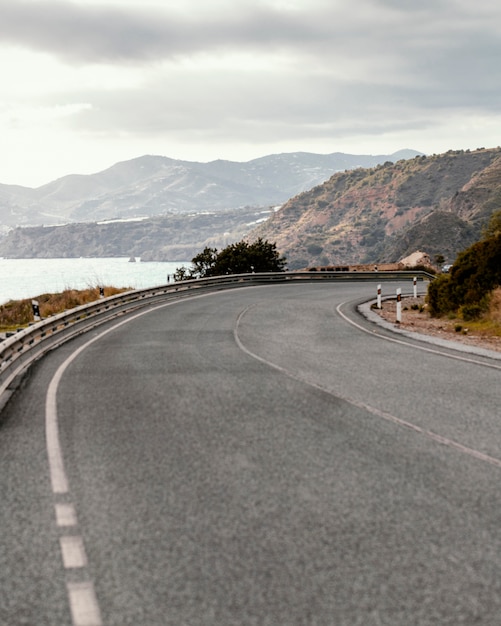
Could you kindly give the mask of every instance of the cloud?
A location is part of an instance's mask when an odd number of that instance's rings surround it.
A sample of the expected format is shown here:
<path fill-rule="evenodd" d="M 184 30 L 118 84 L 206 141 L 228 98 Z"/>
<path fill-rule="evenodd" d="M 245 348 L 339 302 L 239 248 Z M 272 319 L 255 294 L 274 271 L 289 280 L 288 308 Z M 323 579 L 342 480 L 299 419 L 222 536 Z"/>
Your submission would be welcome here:
<path fill-rule="evenodd" d="M 203 51 L 291 45 L 295 47 L 325 40 L 331 36 L 331 32 L 314 19 L 310 11 L 289 11 L 258 3 L 239 6 L 222 13 L 209 14 L 170 12 L 158 9 L 119 8 L 77 4 L 56 0 L 40 2 L 0 0 L 2 19 L 0 23 L 0 36 L 2 41 L 57 55 L 62 60 L 75 63 L 91 63 L 142 62 L 199 53 Z"/>
<path fill-rule="evenodd" d="M 425 100 L 431 100 L 432 91 L 447 101 L 446 89 L 455 98 L 469 91 L 473 101 L 487 100 L 500 82 L 499 56 L 501 47 L 497 24 L 501 21 L 501 7 L 492 0 L 484 0 L 481 7 L 462 0 L 358 0 L 356 6 L 349 0 L 334 2 L 315 0 L 278 3 L 271 1 L 230 3 L 222 6 L 186 0 L 184 11 L 138 3 L 137 7 L 49 0 L 1 0 L 0 42 L 55 55 L 61 62 L 78 66 L 105 64 L 130 67 L 166 63 L 178 64 L 185 59 L 212 56 L 221 59 L 248 53 L 267 58 L 267 63 L 278 68 L 282 58 L 287 57 L 300 73 L 306 68 L 313 74 L 364 84 L 370 89 L 374 83 L 423 92 Z"/>
<path fill-rule="evenodd" d="M 172 20 L 160 19 L 154 14 L 143 14 L 135 11 L 91 6 L 86 7 L 61 1 L 54 1 L 33 3 L 23 0 L 13 3 L 7 0 L 0 3 L 2 14 L 0 25 L 0 34 L 2 41 L 35 50 L 54 54 L 64 61 L 74 63 L 93 63 L 129 61 L 144 61 L 159 53 L 167 54 L 179 47 L 179 25 Z"/>
<path fill-rule="evenodd" d="M 37 116 L 50 115 L 52 130 L 90 143 L 94 140 L 145 146 L 163 144 L 168 154 L 170 145 L 207 145 L 212 154 L 225 145 L 262 145 L 262 155 L 282 144 L 298 150 L 322 143 L 338 150 L 340 140 L 393 137 L 398 150 L 407 136 L 432 143 L 440 136 L 446 148 L 481 129 L 485 135 L 501 121 L 498 106 L 501 96 L 500 39 L 501 5 L 497 0 L 418 0 L 237 0 L 15 0 L 0 0 L 0 68 L 7 79 L 0 110 L 2 120 L 29 120 L 31 137 Z M 408 145 L 426 151 L 426 145 Z M 489 145 L 482 137 L 478 145 Z"/>
<path fill-rule="evenodd" d="M 285 49 L 318 54 L 323 52 L 359 56 L 378 55 L 386 49 L 395 52 L 411 53 L 413 43 L 431 46 L 432 51 L 441 43 L 461 43 L 461 31 L 498 34 L 490 21 L 501 16 L 501 10 L 494 5 L 484 13 L 457 0 L 441 0 L 413 2 L 390 0 L 358 0 L 356 7 L 347 0 L 334 3 L 314 0 L 278 5 L 272 2 L 233 2 L 223 9 L 203 10 L 203 4 L 187 0 L 185 12 L 139 4 L 135 7 L 77 3 L 60 0 L 15 0 L 0 0 L 1 15 L 0 36 L 2 41 L 57 55 L 62 60 L 73 63 L 138 63 L 212 51 Z M 212 6 L 205 2 L 206 9 Z"/>

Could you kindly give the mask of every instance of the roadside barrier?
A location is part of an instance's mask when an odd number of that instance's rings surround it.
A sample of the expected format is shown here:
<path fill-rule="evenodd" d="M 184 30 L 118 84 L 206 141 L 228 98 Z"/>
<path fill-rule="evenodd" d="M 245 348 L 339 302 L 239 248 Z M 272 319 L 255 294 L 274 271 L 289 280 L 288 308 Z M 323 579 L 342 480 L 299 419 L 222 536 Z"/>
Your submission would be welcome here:
<path fill-rule="evenodd" d="M 325 271 L 302 271 L 300 272 L 273 272 L 231 275 L 182 281 L 148 289 L 130 291 L 93 302 L 47 318 L 17 331 L 0 343 L 0 410 L 17 387 L 22 376 L 31 364 L 63 343 L 108 321 L 146 306 L 170 299 L 177 299 L 191 295 L 197 291 L 215 291 L 252 285 L 276 284 L 297 281 L 311 282 L 324 281 L 331 282 L 344 281 L 381 281 L 410 280 L 414 278 L 421 280 L 433 280 L 434 276 L 423 271 L 417 272 L 402 271 L 392 272 L 347 272 Z"/>

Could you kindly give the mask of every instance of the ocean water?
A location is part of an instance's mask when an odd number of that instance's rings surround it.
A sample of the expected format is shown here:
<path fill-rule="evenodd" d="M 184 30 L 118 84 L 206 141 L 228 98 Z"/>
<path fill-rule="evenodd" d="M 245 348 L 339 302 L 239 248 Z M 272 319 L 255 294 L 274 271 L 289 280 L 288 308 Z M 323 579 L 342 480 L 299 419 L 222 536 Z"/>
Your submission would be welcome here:
<path fill-rule="evenodd" d="M 129 262 L 129 258 L 81 258 L 59 259 L 0 259 L 0 304 L 16 299 L 31 298 L 44 293 L 63 291 L 68 288 L 79 289 L 100 286 L 128 287 L 135 289 L 154 287 L 167 284 L 178 267 L 191 265 L 189 261 L 167 262 Z"/>

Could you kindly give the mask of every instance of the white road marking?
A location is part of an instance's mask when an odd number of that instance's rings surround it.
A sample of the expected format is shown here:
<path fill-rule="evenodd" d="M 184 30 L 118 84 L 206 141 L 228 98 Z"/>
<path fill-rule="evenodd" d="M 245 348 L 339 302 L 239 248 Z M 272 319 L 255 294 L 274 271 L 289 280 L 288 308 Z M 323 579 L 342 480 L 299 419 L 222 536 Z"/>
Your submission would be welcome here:
<path fill-rule="evenodd" d="M 55 505 L 56 518 L 56 522 L 58 527 L 69 527 L 77 525 L 77 519 L 75 509 L 72 504 L 61 504 L 59 503 Z"/>
<path fill-rule="evenodd" d="M 87 559 L 83 542 L 82 537 L 78 536 L 69 535 L 60 537 L 60 543 L 64 567 L 67 569 L 80 568 L 86 567 L 87 563 Z"/>
<path fill-rule="evenodd" d="M 436 354 L 450 358 L 479 365 L 493 369 L 501 370 L 501 366 L 496 364 L 478 360 L 471 357 L 467 357 L 442 351 L 437 348 L 427 347 L 419 345 L 400 339 L 382 334 L 364 327 L 348 317 L 341 309 L 347 303 L 345 302 L 338 305 L 336 308 L 337 313 L 347 322 L 365 333 L 387 341 L 415 349 Z M 412 333 L 417 336 L 412 338 L 418 341 L 426 341 L 426 336 L 419 336 L 419 333 Z M 451 351 L 455 349 L 460 350 L 462 346 L 450 346 Z M 406 331 L 410 333 L 413 331 Z"/>
<path fill-rule="evenodd" d="M 54 495 L 63 495 L 69 493 L 69 484 L 64 464 L 59 435 L 57 404 L 57 390 L 62 377 L 69 365 L 90 345 L 121 326 L 155 310 L 186 301 L 188 297 L 181 300 L 176 300 L 150 307 L 127 317 L 98 334 L 75 350 L 58 368 L 48 387 L 46 398 L 46 412 L 45 416 L 46 438 L 46 445 L 52 490 Z M 99 606 L 92 581 L 86 581 L 81 583 L 67 583 L 67 589 L 72 618 L 74 626 L 102 626 Z M 87 575 L 85 571 L 87 561 L 82 536 L 60 536 L 60 543 L 64 567 L 68 569 L 79 568 Z M 63 504 L 55 503 L 56 522 L 59 527 L 77 526 L 75 509 L 71 503 Z M 210 296 L 214 293 L 192 295 L 188 299 L 196 299 Z"/>
<path fill-rule="evenodd" d="M 375 407 L 345 396 L 339 395 L 326 387 L 305 379 L 281 366 L 270 361 L 254 353 L 245 346 L 240 339 L 238 333 L 240 323 L 245 314 L 256 305 L 250 305 L 240 313 L 235 324 L 234 333 L 235 342 L 242 351 L 253 358 L 277 370 L 293 379 L 317 389 L 390 422 L 418 433 L 442 445 L 447 446 L 469 456 L 497 467 L 501 469 L 501 460 L 483 453 L 443 436 L 420 427 L 412 423 L 392 415 Z M 415 347 L 446 356 L 450 356 L 449 354 L 422 347 L 410 345 Z M 367 330 L 355 323 L 350 321 L 344 314 L 340 313 L 342 317 L 355 326 L 367 332 Z M 387 338 L 388 340 L 409 345 L 403 341 Z M 476 363 L 470 359 L 459 357 L 451 357 Z"/>
<path fill-rule="evenodd" d="M 93 584 L 89 581 L 84 583 L 68 583 L 67 586 L 70 608 L 74 626 L 102 626 L 102 622 L 99 607 L 94 590 Z"/>
<path fill-rule="evenodd" d="M 154 307 L 150 307 L 126 318 L 95 336 L 77 349 L 59 366 L 48 387 L 46 398 L 46 443 L 52 489 L 54 494 L 65 494 L 69 491 L 69 487 L 62 454 L 59 436 L 57 408 L 57 390 L 61 379 L 68 366 L 89 346 L 117 328 L 153 311 L 162 308 L 186 301 L 188 297 L 181 300 L 170 301 Z M 194 295 L 188 299 L 195 299 L 207 297 L 214 293 Z"/>
<path fill-rule="evenodd" d="M 51 382 L 48 389 L 46 399 L 46 442 L 52 490 L 54 494 L 66 494 L 68 491 L 68 483 L 65 471 L 59 438 L 57 419 L 56 394 L 59 381 L 64 370 L 60 367 Z"/>

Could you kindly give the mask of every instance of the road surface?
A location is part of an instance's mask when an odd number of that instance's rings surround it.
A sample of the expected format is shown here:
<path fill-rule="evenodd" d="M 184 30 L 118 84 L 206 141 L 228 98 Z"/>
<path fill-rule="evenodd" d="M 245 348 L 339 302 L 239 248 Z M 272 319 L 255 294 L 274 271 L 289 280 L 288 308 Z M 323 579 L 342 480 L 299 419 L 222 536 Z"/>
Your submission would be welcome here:
<path fill-rule="evenodd" d="M 501 623 L 501 361 L 414 341 L 375 327 L 355 313 L 353 301 L 375 293 L 375 284 L 332 283 L 241 288 L 187 299 L 124 318 L 65 344 L 34 367 L 23 387 L 3 412 L 0 433 L 0 624 L 7 626 L 263 626 L 496 625 Z"/>

